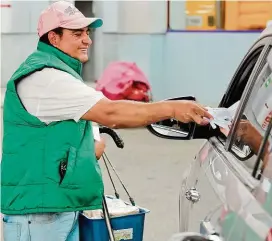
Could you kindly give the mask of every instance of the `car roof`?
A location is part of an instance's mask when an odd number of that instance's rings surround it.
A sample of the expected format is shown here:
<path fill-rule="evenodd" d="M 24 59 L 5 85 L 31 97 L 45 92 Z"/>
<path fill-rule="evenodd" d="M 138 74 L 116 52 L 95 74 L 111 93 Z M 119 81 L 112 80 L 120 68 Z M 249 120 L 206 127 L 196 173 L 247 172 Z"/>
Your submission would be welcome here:
<path fill-rule="evenodd" d="M 253 43 L 250 49 L 253 48 L 254 45 L 264 38 L 270 36 L 272 36 L 272 20 L 271 23 L 270 22 L 267 26 L 260 34 Z"/>
<path fill-rule="evenodd" d="M 271 36 L 272 34 L 272 23 L 269 23 L 271 24 L 267 24 L 269 25 L 263 30 L 258 39 L 260 39 L 267 36 Z"/>

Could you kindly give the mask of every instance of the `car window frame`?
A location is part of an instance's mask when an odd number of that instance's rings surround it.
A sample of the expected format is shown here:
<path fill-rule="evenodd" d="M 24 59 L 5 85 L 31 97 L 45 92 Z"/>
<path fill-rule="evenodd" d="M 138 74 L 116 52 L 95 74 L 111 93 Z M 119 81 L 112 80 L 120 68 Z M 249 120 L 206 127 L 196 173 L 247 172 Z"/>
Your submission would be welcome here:
<path fill-rule="evenodd" d="M 261 50 L 262 51 L 264 47 L 272 41 L 272 35 L 267 35 L 257 40 L 251 47 L 247 52 L 241 61 L 234 74 L 220 102 L 218 107 L 223 107 L 227 108 L 233 104 L 233 94 L 232 94 L 234 90 L 241 87 L 240 85 L 241 85 L 240 81 L 237 80 L 237 78 L 240 78 L 241 73 L 240 75 L 241 70 L 245 69 L 244 65 L 248 65 L 248 61 L 253 58 L 257 51 Z M 261 51 L 258 57 L 259 58 L 260 57 Z"/>
<path fill-rule="evenodd" d="M 247 84 L 241 97 L 240 103 L 237 109 L 236 115 L 235 115 L 232 126 L 231 125 L 230 131 L 225 143 L 225 150 L 229 152 L 230 152 L 235 140 L 239 122 L 242 118 L 245 109 L 247 105 L 249 99 L 251 95 L 253 89 L 256 83 L 258 77 L 266 63 L 266 60 L 269 54 L 272 49 L 272 38 L 268 43 L 266 43 L 257 61 L 250 76 Z"/>
<path fill-rule="evenodd" d="M 262 38 L 255 42 L 248 51 L 240 63 L 235 72 L 218 106 L 220 108 L 227 108 L 234 104 L 237 100 L 235 100 L 237 97 L 237 93 L 233 94 L 233 92 L 237 89 L 243 88 L 240 99 L 245 91 L 246 87 L 248 84 L 251 75 L 258 62 L 259 59 L 266 45 L 267 46 L 272 40 L 272 34 L 270 37 L 270 35 Z M 248 66 L 256 57 L 255 55 L 257 55 L 257 59 L 246 84 L 244 84 L 244 81 L 241 81 L 244 72 Z M 226 146 L 227 140 L 230 135 L 230 132 L 227 138 L 222 132 L 221 134 L 220 130 L 217 134 L 218 141 L 219 140 L 225 148 L 225 150 L 229 150 Z"/>
<path fill-rule="evenodd" d="M 244 70 L 248 68 L 249 62 L 250 64 L 254 58 L 255 60 L 257 54 L 257 58 L 256 63 L 253 68 L 254 70 L 255 65 L 256 65 L 262 51 L 265 46 L 265 44 L 264 43 L 254 47 L 249 53 L 242 61 L 236 71 L 219 105 L 219 107 L 227 108 L 234 104 L 237 101 L 233 100 L 236 98 L 237 93 L 233 94 L 233 92 L 237 92 L 236 90 L 241 88 L 243 83 L 241 83 L 241 77 L 243 76 Z M 244 89 L 242 93 L 244 92 L 245 88 L 244 86 Z M 242 73 L 241 75 L 241 71 L 243 71 Z M 259 54 L 257 53 L 260 52 Z M 251 72 L 252 73 L 253 69 Z"/>

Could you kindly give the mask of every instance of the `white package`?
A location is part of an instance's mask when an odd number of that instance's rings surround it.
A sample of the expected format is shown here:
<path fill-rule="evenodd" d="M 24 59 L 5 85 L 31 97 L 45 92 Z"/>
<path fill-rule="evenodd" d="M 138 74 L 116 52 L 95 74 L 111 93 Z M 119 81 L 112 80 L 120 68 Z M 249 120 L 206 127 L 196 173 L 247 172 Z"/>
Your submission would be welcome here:
<path fill-rule="evenodd" d="M 138 207 L 126 204 L 125 202 L 120 199 L 106 197 L 106 202 L 107 204 L 110 217 L 115 217 L 122 216 L 139 213 L 140 209 Z M 102 218 L 104 217 L 102 208 L 97 210 L 86 210 L 83 212 L 85 216 L 86 216 L 92 219 L 97 219 Z"/>
<path fill-rule="evenodd" d="M 209 122 L 214 130 L 216 127 L 216 125 L 225 129 L 229 130 L 230 127 L 232 123 L 233 119 L 235 115 L 240 102 L 241 101 L 238 101 L 230 107 L 228 108 L 215 108 L 207 107 L 208 112 L 212 115 L 214 119 Z"/>

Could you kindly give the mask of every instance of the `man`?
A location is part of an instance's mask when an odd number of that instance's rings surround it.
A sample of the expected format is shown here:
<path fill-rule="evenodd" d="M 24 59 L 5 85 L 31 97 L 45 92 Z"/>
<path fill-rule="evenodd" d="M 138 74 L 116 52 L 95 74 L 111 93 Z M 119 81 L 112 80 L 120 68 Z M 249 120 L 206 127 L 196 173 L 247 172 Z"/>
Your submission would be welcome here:
<path fill-rule="evenodd" d="M 87 18 L 71 4 L 67 2 L 62 1 L 54 3 L 41 13 L 38 26 L 38 32 L 40 40 L 36 51 L 28 57 L 13 75 L 7 85 L 7 89 L 4 105 L 4 130 L 2 164 L 2 198 L 1 207 L 4 214 L 4 235 L 6 241 L 20 240 L 43 241 L 78 241 L 78 211 L 100 209 L 104 192 L 100 169 L 97 160 L 103 151 L 95 156 L 94 140 L 91 121 L 113 128 L 131 128 L 144 126 L 168 118 L 175 118 L 184 122 L 194 122 L 205 125 L 209 122 L 203 117 L 212 118 L 203 107 L 194 102 L 186 101 L 163 101 L 155 103 L 139 103 L 128 101 L 112 101 L 104 97 L 102 93 L 96 91 L 83 83 L 81 77 L 82 64 L 88 60 L 88 49 L 92 42 L 89 38 L 89 28 L 99 28 L 102 24 L 102 19 Z"/>

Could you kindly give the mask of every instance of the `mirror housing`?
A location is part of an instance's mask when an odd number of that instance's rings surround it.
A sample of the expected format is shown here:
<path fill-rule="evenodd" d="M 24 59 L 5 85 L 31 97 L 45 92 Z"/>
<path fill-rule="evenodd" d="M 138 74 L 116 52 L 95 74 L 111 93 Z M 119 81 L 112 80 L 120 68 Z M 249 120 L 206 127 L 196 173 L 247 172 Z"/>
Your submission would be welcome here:
<path fill-rule="evenodd" d="M 196 127 L 196 123 L 182 123 L 174 119 L 166 119 L 166 120 L 154 123 L 154 124 L 149 125 L 146 127 L 149 132 L 158 137 L 168 139 L 184 140 L 188 140 L 193 138 L 194 131 Z"/>
<path fill-rule="evenodd" d="M 168 119 L 151 124 L 147 126 L 146 127 L 149 132 L 158 137 L 168 139 L 179 140 L 202 139 L 209 139 L 211 136 L 220 135 L 220 132 L 218 128 L 214 129 L 209 125 L 209 124 L 205 126 L 197 125 L 197 124 L 193 122 L 187 123 L 183 123 L 173 118 L 169 119 Z M 181 97 L 177 97 L 165 100 L 167 101 L 170 100 L 172 101 L 175 100 L 185 100 L 196 101 L 196 98 L 192 96 L 185 96 Z"/>

